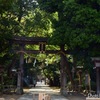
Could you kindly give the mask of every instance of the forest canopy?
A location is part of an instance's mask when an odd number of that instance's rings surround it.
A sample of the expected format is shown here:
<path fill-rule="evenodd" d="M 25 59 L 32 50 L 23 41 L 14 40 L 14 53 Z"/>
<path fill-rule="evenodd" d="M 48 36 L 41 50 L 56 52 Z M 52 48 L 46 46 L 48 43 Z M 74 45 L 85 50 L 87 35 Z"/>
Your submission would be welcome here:
<path fill-rule="evenodd" d="M 11 48 L 11 43 L 9 40 L 14 36 L 34 37 L 48 37 L 49 39 L 48 44 L 56 45 L 60 47 L 63 46 L 64 50 L 68 50 L 71 55 L 81 61 L 87 62 L 86 58 L 94 56 L 100 56 L 100 6 L 100 0 L 73 0 L 8 0 L 10 1 L 4 0 L 0 0 L 0 58 L 4 57 L 6 61 L 7 60 L 9 60 L 5 58 L 6 55 L 12 57 Z M 29 48 L 33 48 L 33 46 L 31 47 Z"/>

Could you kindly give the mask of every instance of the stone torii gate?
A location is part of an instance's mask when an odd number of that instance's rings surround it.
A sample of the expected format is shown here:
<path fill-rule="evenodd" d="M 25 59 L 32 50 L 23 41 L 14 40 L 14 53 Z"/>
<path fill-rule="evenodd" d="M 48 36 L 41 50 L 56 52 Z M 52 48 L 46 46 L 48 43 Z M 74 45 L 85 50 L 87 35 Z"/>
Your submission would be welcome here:
<path fill-rule="evenodd" d="M 19 45 L 19 49 L 16 50 L 15 48 L 14 52 L 17 52 L 15 53 L 20 54 L 20 62 L 18 72 L 17 88 L 17 89 L 16 93 L 19 94 L 23 94 L 23 69 L 24 59 L 24 55 L 25 53 L 30 54 L 37 54 L 41 53 L 52 54 L 56 54 L 62 52 L 61 50 L 45 50 L 45 47 L 48 41 L 48 38 L 44 37 L 25 37 L 15 36 L 15 38 L 14 36 L 10 42 L 13 44 L 11 45 Z M 62 69 L 61 75 L 62 79 L 61 80 L 61 91 L 65 90 L 66 88 L 66 72 L 65 68 L 62 67 L 63 65 L 63 63 L 60 64 L 62 64 L 61 67 L 61 71 Z M 25 50 L 25 45 L 28 45 L 26 44 L 31 45 L 39 45 L 39 50 Z M 64 51 L 64 52 L 64 53 L 61 54 L 63 55 L 67 53 L 68 55 L 68 51 Z M 62 55 L 61 57 L 62 60 Z"/>

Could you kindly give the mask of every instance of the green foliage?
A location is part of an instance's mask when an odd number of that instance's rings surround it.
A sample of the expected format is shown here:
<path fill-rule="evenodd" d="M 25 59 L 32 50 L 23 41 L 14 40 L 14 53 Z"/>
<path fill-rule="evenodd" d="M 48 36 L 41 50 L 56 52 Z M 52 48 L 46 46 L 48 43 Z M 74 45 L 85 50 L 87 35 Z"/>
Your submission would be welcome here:
<path fill-rule="evenodd" d="M 50 43 L 53 44 L 61 45 L 65 44 L 67 45 L 69 49 L 73 49 L 73 51 L 76 47 L 85 48 L 83 49 L 87 48 L 91 48 L 91 44 L 95 43 L 95 44 L 99 43 L 100 44 L 100 13 L 98 10 L 92 7 L 92 1 L 90 2 L 89 2 L 85 4 L 85 1 L 81 4 L 73 0 L 69 0 L 67 1 L 63 1 L 62 5 L 65 5 L 61 7 L 62 11 L 62 12 L 58 10 L 55 12 L 58 12 L 58 21 L 57 19 L 54 23 L 53 21 L 54 28 L 53 35 L 51 38 L 51 39 Z M 94 2 L 96 3 L 98 1 L 93 1 Z M 89 5 L 87 4 L 89 3 Z"/>
<path fill-rule="evenodd" d="M 32 11 L 35 6 L 36 4 L 37 3 L 32 1 L 34 0 L 13 0 L 15 1 L 11 0 L 8 1 L 4 0 L 0 0 L 0 54 L 1 52 L 0 56 L 4 57 L 2 56 L 5 55 L 7 52 L 8 54 L 11 47 L 11 45 L 9 41 L 12 37 L 14 35 L 23 35 L 24 30 L 23 32 L 23 30 L 25 26 L 24 27 L 23 23 L 25 19 L 23 21 L 24 16 L 26 16 L 31 9 Z"/>
<path fill-rule="evenodd" d="M 41 9 L 51 13 L 56 12 L 58 9 L 58 5 L 59 7 L 60 2 L 63 2 L 60 0 L 37 0 L 37 1 L 39 4 L 39 6 Z"/>
<path fill-rule="evenodd" d="M 51 16 L 49 15 L 43 11 L 42 11 L 38 8 L 36 9 L 32 12 L 29 12 L 29 15 L 25 17 L 25 21 L 24 22 L 25 24 L 24 29 L 25 35 L 30 36 L 37 36 L 41 37 L 41 36 L 45 37 L 46 35 L 46 37 L 51 35 L 50 34 L 52 31 L 52 24 L 49 18 Z"/>
<path fill-rule="evenodd" d="M 12 56 L 8 54 L 11 47 L 11 43 L 10 45 L 9 40 L 12 36 L 16 35 L 23 36 L 36 37 L 34 36 L 45 37 L 50 37 L 49 43 L 52 44 L 60 46 L 62 45 L 66 45 L 68 51 L 69 49 L 73 56 L 74 57 L 78 60 L 77 64 L 79 63 L 84 64 L 87 68 L 89 65 L 90 57 L 100 55 L 99 51 L 100 51 L 99 47 L 100 43 L 100 0 L 50 0 L 8 0 L 10 1 L 4 0 L 0 0 L 0 56 L 2 60 L 0 61 L 3 63 L 4 59 L 7 65 L 10 62 L 6 62 L 10 60 Z M 46 58 L 46 56 L 41 55 L 37 58 L 43 62 Z M 50 76 L 54 76 L 53 72 L 51 72 Z M 29 46 L 28 45 L 28 49 L 33 47 Z M 50 48 L 48 47 L 47 49 L 51 49 L 51 46 Z M 54 69 L 49 69 L 52 70 L 56 70 Z M 57 48 L 54 49 L 58 49 L 58 46 Z M 9 60 L 8 59 L 10 56 Z"/>
<path fill-rule="evenodd" d="M 75 0 L 78 4 L 85 5 L 89 6 L 97 10 L 98 11 L 100 11 L 100 0 L 88 0 L 90 1 L 86 0 L 82 1 L 84 0 Z"/>
<path fill-rule="evenodd" d="M 88 69 L 90 72 L 93 67 L 93 65 L 91 61 L 91 56 L 98 56 L 100 55 L 99 51 L 100 39 L 100 12 L 98 8 L 100 7 L 99 4 L 99 0 L 93 0 L 89 1 L 85 0 L 84 1 L 80 0 L 76 0 L 78 1 L 81 1 L 79 2 L 75 2 L 77 1 L 75 0 L 62 0 L 62 2 L 56 4 L 60 6 L 56 9 L 56 11 L 54 11 L 46 9 L 44 10 L 50 13 L 52 13 L 57 12 L 58 16 L 58 20 L 51 20 L 53 24 L 54 32 L 53 30 L 52 36 L 49 41 L 51 43 L 49 44 L 60 45 L 67 45 L 67 50 L 71 50 L 70 51 L 73 56 L 75 60 L 76 58 L 76 65 L 82 65 L 84 66 L 84 70 L 87 69 Z M 95 4 L 99 6 L 96 7 Z M 51 2 L 53 1 L 49 1 L 49 3 Z M 51 5 L 50 9 L 52 7 Z M 60 11 L 59 8 L 59 7 L 60 7 Z M 48 6 L 50 6 L 49 4 Z M 98 1 L 98 4 L 97 3 Z M 46 5 L 47 7 L 47 4 Z M 62 5 L 64 6 L 61 6 Z"/>
<path fill-rule="evenodd" d="M 66 21 L 65 25 L 68 25 L 68 28 L 65 35 L 67 38 L 69 34 L 69 37 L 70 35 L 69 41 L 72 46 L 72 47 L 76 45 L 82 46 L 84 48 L 88 47 L 91 42 L 94 41 L 95 41 L 96 43 L 97 39 L 93 37 L 98 37 L 100 26 L 99 28 L 100 24 L 99 26 L 100 22 L 99 23 L 100 19 L 100 14 L 95 10 L 86 6 L 83 6 L 77 5 L 77 8 L 76 5 L 77 4 L 73 5 L 73 8 L 71 4 L 71 7 L 70 5 L 68 6 L 67 7 L 65 11 L 66 11 L 65 13 L 69 21 L 68 23 L 66 19 Z M 69 11 L 67 10 L 70 9 Z M 70 17 L 70 21 L 69 19 Z M 69 15 L 71 16 L 68 16 Z"/>
<path fill-rule="evenodd" d="M 2 53 L 6 52 L 9 47 L 9 43 L 8 39 L 11 38 L 13 32 L 14 22 L 16 25 L 16 21 L 14 19 L 14 15 L 13 17 L 10 10 L 12 9 L 11 3 L 12 5 L 13 1 L 11 0 L 8 1 L 10 2 L 6 2 L 6 0 L 1 0 L 0 3 L 0 53 Z"/>
<path fill-rule="evenodd" d="M 13 2 L 13 0 L 5 1 L 7 0 L 0 0 L 0 13 L 2 13 L 10 9 Z"/>
<path fill-rule="evenodd" d="M 43 68 L 43 72 L 45 76 L 49 79 L 49 85 L 52 86 L 59 86 L 60 84 L 60 79 L 59 81 L 60 77 L 59 66 L 56 62 L 55 64 L 50 64 L 47 66 Z"/>

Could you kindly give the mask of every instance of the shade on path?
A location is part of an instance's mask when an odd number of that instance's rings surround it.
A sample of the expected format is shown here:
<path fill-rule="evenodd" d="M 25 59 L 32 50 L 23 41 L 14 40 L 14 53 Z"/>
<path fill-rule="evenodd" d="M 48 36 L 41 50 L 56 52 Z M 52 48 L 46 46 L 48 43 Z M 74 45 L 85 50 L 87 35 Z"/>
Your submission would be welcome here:
<path fill-rule="evenodd" d="M 81 95 L 77 94 L 71 95 L 70 94 L 66 95 L 66 97 L 61 95 L 59 89 L 52 89 L 47 85 L 44 84 L 44 82 L 40 83 L 42 82 L 37 82 L 37 83 L 36 87 L 31 87 L 33 88 L 29 89 L 29 92 L 25 94 L 24 94 L 18 99 L 16 100 L 38 100 L 39 93 L 45 93 L 50 95 L 51 99 L 52 100 L 86 100 L 86 96 L 85 98 L 84 96 L 80 94 Z"/>
<path fill-rule="evenodd" d="M 18 100 L 38 100 L 38 97 L 39 93 L 45 93 L 49 95 L 50 95 L 51 99 L 52 100 L 69 100 L 67 98 L 61 95 L 58 89 L 57 90 L 53 89 L 52 89 L 47 85 L 44 84 L 44 82 L 40 83 L 42 82 L 37 82 L 37 83 L 36 87 L 31 87 L 33 88 L 29 89 L 29 92 L 25 94 L 22 95 Z M 33 99 L 33 98 L 34 98 L 35 99 Z"/>

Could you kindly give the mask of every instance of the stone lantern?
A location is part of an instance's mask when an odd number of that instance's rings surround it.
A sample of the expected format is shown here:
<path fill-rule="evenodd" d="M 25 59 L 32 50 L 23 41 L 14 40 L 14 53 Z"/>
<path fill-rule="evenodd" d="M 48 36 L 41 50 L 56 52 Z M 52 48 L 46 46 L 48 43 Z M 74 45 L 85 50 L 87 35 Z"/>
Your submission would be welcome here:
<path fill-rule="evenodd" d="M 82 72 L 83 66 L 77 66 L 77 73 L 79 77 L 79 93 L 81 91 L 82 85 Z"/>
<path fill-rule="evenodd" d="M 100 97 L 100 57 L 93 57 L 92 60 L 94 61 L 95 67 L 94 67 L 96 70 L 96 79 L 97 89 L 97 93 Z"/>

